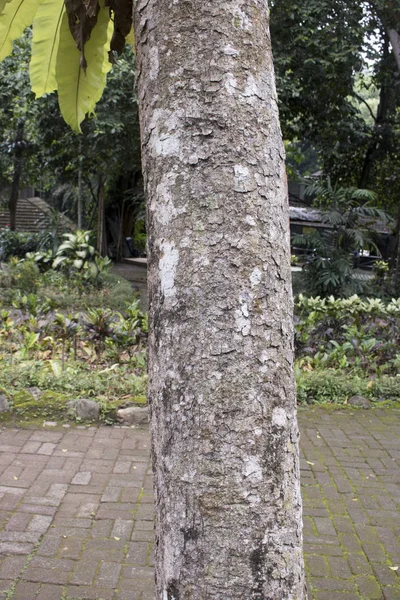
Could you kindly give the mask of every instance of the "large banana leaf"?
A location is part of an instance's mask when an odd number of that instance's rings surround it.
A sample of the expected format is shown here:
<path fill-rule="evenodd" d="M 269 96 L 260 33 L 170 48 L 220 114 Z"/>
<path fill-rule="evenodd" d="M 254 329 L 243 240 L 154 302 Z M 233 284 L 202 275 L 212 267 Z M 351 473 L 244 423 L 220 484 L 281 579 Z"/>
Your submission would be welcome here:
<path fill-rule="evenodd" d="M 42 0 L 34 19 L 33 24 L 32 49 L 32 55 L 30 65 L 30 75 L 32 90 L 36 95 L 36 97 L 40 97 L 57 89 L 56 74 L 56 61 L 59 44 L 60 34 L 60 27 L 65 9 L 64 0 Z"/>
<path fill-rule="evenodd" d="M 6 4 L 12 0 L 0 0 L 0 14 L 1 14 Z"/>
<path fill-rule="evenodd" d="M 60 30 L 60 38 L 56 64 L 56 77 L 60 109 L 65 120 L 74 131 L 81 132 L 80 125 L 87 113 L 92 113 L 97 102 L 100 99 L 106 83 L 106 76 L 111 67 L 108 59 L 108 55 L 113 27 L 108 8 L 102 8 L 99 13 L 97 23 L 92 32 L 89 40 L 85 45 L 84 51 L 87 64 L 86 72 L 83 71 L 81 64 L 81 53 L 77 48 L 69 28 L 67 14 L 63 14 Z"/>
<path fill-rule="evenodd" d="M 6 2 L 0 16 L 0 61 L 4 59 L 12 50 L 12 42 L 21 36 L 26 27 L 31 25 L 40 2 L 40 0 L 11 0 L 10 2 Z M 5 0 L 0 0 L 2 4 Z"/>

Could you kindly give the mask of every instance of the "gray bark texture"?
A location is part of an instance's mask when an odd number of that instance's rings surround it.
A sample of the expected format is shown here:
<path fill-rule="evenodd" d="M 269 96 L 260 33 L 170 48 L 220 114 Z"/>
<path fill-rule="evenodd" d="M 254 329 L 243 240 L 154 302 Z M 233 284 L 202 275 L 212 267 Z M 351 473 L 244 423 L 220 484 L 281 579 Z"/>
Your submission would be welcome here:
<path fill-rule="evenodd" d="M 391 28 L 388 28 L 388 34 L 392 48 L 393 52 L 395 58 L 398 71 L 400 72 L 400 36 L 397 31 Z"/>
<path fill-rule="evenodd" d="M 139 0 L 135 10 L 139 99 L 143 159 L 148 207 L 150 320 L 149 365 L 149 394 L 156 501 L 156 600 L 304 600 L 300 488 L 293 357 L 289 225 L 284 154 L 279 124 L 268 23 L 268 7 L 265 0 Z"/>

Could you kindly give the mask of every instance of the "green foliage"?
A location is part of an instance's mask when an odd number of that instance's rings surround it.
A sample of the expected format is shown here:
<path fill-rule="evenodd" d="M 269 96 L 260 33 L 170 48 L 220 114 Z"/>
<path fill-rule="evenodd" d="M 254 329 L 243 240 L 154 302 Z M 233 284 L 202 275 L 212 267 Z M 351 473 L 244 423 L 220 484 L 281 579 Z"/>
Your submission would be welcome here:
<path fill-rule="evenodd" d="M 15 258 L 10 260 L 6 268 L 6 274 L 3 280 L 0 276 L 0 287 L 2 284 L 2 279 L 6 286 L 24 292 L 30 292 L 35 293 L 38 287 L 40 274 L 37 264 L 33 261 L 19 261 Z"/>
<path fill-rule="evenodd" d="M 388 28 L 399 28 L 400 2 L 368 2 L 341 0 L 273 0 L 271 4 L 271 31 L 281 122 L 285 140 L 306 147 L 314 147 L 320 166 L 313 171 L 321 170 L 342 186 L 351 186 L 371 189 L 377 193 L 380 206 L 395 214 L 399 196 L 400 178 L 397 166 L 399 159 L 399 129 L 398 115 L 400 100 L 398 81 L 398 69 L 388 37 Z M 289 153 L 289 172 L 303 171 L 292 159 L 293 155 Z"/>
<path fill-rule="evenodd" d="M 82 131 L 80 126 L 87 113 L 92 113 L 103 92 L 106 82 L 106 75 L 111 66 L 114 51 L 121 53 L 127 40 L 132 44 L 132 4 L 112 3 L 106 6 L 97 4 L 90 6 L 84 3 L 56 0 L 40 2 L 36 0 L 11 0 L 2 5 L 0 12 L 0 61 L 12 51 L 12 42 L 21 36 L 26 28 L 33 24 L 33 41 L 30 74 L 32 86 L 37 96 L 47 94 L 57 89 L 61 111 L 67 123 L 76 131 Z"/>
<path fill-rule="evenodd" d="M 89 281 L 94 284 L 100 284 L 103 276 L 107 273 L 112 263 L 108 257 L 100 257 L 94 247 L 90 243 L 91 232 L 78 230 L 72 233 L 66 233 L 63 235 L 64 239 L 57 251 L 52 264 L 52 269 L 60 269 L 66 272 L 73 277 L 78 275 L 84 281 Z"/>
<path fill-rule="evenodd" d="M 25 233 L 12 231 L 7 228 L 3 229 L 0 229 L 0 262 L 6 261 L 12 257 L 23 259 L 27 253 L 49 248 L 44 247 L 44 241 L 40 233 Z"/>
<path fill-rule="evenodd" d="M 400 401 L 400 378 L 386 376 L 378 377 L 371 381 L 360 376 L 350 376 L 338 370 L 327 370 L 306 372 L 302 371 L 297 371 L 297 397 L 299 404 L 347 404 L 349 398 L 356 395 L 360 395 L 369 399 L 373 402 L 392 401 Z"/>
<path fill-rule="evenodd" d="M 35 294 L 15 294 L 12 311 L 0 310 L 0 359 L 2 366 L 0 373 L 0 391 L 10 397 L 14 412 L 21 418 L 33 418 L 62 419 L 66 417 L 66 400 L 89 396 L 99 402 L 103 420 L 108 423 L 113 421 L 117 407 L 143 403 L 147 387 L 146 365 L 147 319 L 141 312 L 137 301 L 125 302 L 132 299 L 132 289 L 126 281 L 124 285 L 108 275 L 112 290 L 119 285 L 127 292 L 123 310 L 117 311 L 108 308 L 85 308 L 83 304 L 89 296 L 82 295 L 76 313 L 55 312 L 53 303 Z M 64 275 L 51 270 L 39 276 L 44 279 L 56 281 L 62 290 L 69 283 Z M 36 386 L 44 393 L 37 403 L 25 388 Z M 105 289 L 99 290 L 90 298 L 97 301 Z M 111 293 L 102 299 L 112 304 L 113 299 Z"/>
<path fill-rule="evenodd" d="M 297 376 L 297 399 L 299 404 L 311 404 L 315 403 L 322 404 L 345 404 L 350 397 L 354 395 L 365 395 L 367 392 L 367 384 L 368 382 L 357 376 L 351 378 L 343 375 L 340 371 L 330 370 L 305 372 L 300 370 L 296 372 Z"/>
<path fill-rule="evenodd" d="M 399 344 L 400 340 L 400 299 L 392 299 L 388 304 L 379 299 L 362 299 L 357 296 L 345 299 L 325 298 L 310 298 L 300 295 L 296 303 L 295 337 L 296 347 L 296 367 L 299 373 L 335 369 L 372 381 L 385 375 L 396 377 L 400 364 Z"/>
<path fill-rule="evenodd" d="M 376 196 L 367 190 L 360 190 L 352 187 L 348 188 L 332 185 L 329 177 L 326 182 L 317 182 L 308 187 L 308 194 L 315 197 L 314 203 L 324 209 L 320 214 L 321 220 L 325 228 L 303 235 L 298 235 L 293 239 L 293 243 L 298 246 L 302 246 L 310 251 L 303 269 L 305 288 L 310 295 L 330 296 L 328 295 L 347 296 L 362 291 L 364 285 L 354 277 L 354 253 L 361 248 L 375 245 L 370 230 L 377 217 L 386 221 L 386 215 L 380 210 L 369 204 Z"/>

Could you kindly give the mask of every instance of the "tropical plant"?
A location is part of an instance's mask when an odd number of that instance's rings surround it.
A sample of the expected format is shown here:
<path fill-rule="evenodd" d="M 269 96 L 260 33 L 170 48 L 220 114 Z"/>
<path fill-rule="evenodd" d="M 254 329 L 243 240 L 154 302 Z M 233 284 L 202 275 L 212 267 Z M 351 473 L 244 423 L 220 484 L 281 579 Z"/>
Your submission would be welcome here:
<path fill-rule="evenodd" d="M 347 296 L 363 290 L 363 283 L 354 277 L 355 258 L 360 249 L 369 246 L 375 246 L 371 230 L 376 219 L 387 220 L 386 214 L 370 204 L 375 198 L 375 194 L 367 190 L 360 190 L 352 187 L 345 188 L 333 185 L 328 177 L 325 181 L 318 181 L 308 186 L 307 194 L 315 199 L 313 201 L 316 206 L 321 208 L 320 217 L 324 228 L 294 237 L 293 243 L 308 249 L 309 253 L 306 263 L 303 268 L 306 288 L 307 292 L 312 295 L 328 296 L 332 295 Z"/>
<path fill-rule="evenodd" d="M 99 308 L 100 309 L 89 309 L 83 314 L 81 318 L 83 326 L 89 334 L 91 340 L 97 344 L 98 350 L 98 358 L 100 357 L 103 351 L 106 338 L 115 336 L 116 323 L 120 318 L 119 313 L 113 313 L 112 310 Z"/>
<path fill-rule="evenodd" d="M 53 268 L 56 269 L 61 267 L 67 270 L 72 268 L 78 271 L 82 271 L 86 263 L 94 260 L 96 253 L 94 246 L 90 244 L 91 231 L 87 231 L 77 230 L 76 232 L 63 234 L 64 240 L 59 247 L 52 265 Z"/>
<path fill-rule="evenodd" d="M 62 345 L 62 353 L 61 357 L 62 363 L 62 371 L 64 371 L 65 365 L 65 355 L 66 345 L 68 341 L 73 340 L 74 342 L 74 354 L 76 360 L 77 352 L 76 340 L 80 328 L 79 323 L 77 318 L 71 315 L 66 315 L 60 313 L 56 314 L 52 323 L 52 330 L 58 339 L 61 339 Z"/>
<path fill-rule="evenodd" d="M 126 41 L 133 42 L 132 21 L 132 0 L 122 3 L 109 0 L 101 6 L 98 2 L 86 3 L 78 3 L 68 0 L 64 3 L 56 0 L 0 0 L 0 60 L 4 59 L 12 50 L 12 42 L 21 36 L 26 27 L 32 26 L 32 54 L 30 64 L 30 78 L 33 91 L 38 98 L 57 89 L 60 108 L 66 122 L 76 131 L 80 131 L 80 125 L 87 113 L 93 113 L 96 104 L 101 97 L 111 65 L 114 52 L 121 53 Z"/>
<path fill-rule="evenodd" d="M 37 233 L 28 233 L 11 231 L 8 227 L 0 230 L 0 262 L 5 261 L 13 257 L 23 259 L 27 253 L 36 251 L 47 248 L 41 235 Z"/>

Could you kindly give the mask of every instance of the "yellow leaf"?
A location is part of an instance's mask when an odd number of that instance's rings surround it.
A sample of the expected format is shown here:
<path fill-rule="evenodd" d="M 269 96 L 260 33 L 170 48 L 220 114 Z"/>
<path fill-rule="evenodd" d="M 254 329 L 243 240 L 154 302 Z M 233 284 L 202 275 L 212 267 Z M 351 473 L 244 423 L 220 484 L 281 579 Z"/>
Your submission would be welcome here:
<path fill-rule="evenodd" d="M 135 49 L 135 42 L 134 31 L 133 27 L 132 27 L 129 33 L 126 37 L 125 39 L 127 44 L 129 44 L 132 46 L 133 52 Z"/>
<path fill-rule="evenodd" d="M 314 466 L 314 463 L 309 461 L 305 461 L 308 462 L 306 463 L 312 466 Z"/>
<path fill-rule="evenodd" d="M 391 569 L 393 571 L 397 571 L 399 568 L 399 566 L 393 566 L 388 568 Z"/>
<path fill-rule="evenodd" d="M 117 542 L 118 541 L 122 538 L 114 536 L 114 538 Z"/>
<path fill-rule="evenodd" d="M 12 0 L 0 0 L 0 14 L 1 14 L 6 4 Z"/>
<path fill-rule="evenodd" d="M 65 9 L 64 0 L 42 0 L 35 16 L 33 23 L 32 48 L 32 55 L 30 63 L 30 75 L 32 90 L 35 93 L 36 97 L 40 97 L 57 89 L 56 74 L 56 61 L 59 43 L 61 22 Z"/>
<path fill-rule="evenodd" d="M 65 12 L 61 22 L 59 47 L 56 64 L 56 77 L 60 109 L 65 121 L 77 132 L 81 132 L 80 125 L 87 113 L 92 113 L 96 104 L 101 97 L 106 83 L 106 76 L 111 67 L 108 58 L 113 25 L 110 19 L 109 8 L 102 8 L 99 13 L 98 20 L 84 49 L 87 63 L 86 74 L 81 67 L 81 53 L 77 48 L 69 29 L 68 16 Z"/>
<path fill-rule="evenodd" d="M 4 59 L 12 50 L 12 42 L 21 36 L 26 27 L 31 25 L 40 2 L 40 0 L 14 0 L 4 3 L 4 0 L 0 0 L 0 3 L 4 4 L 0 17 L 0 61 Z"/>

